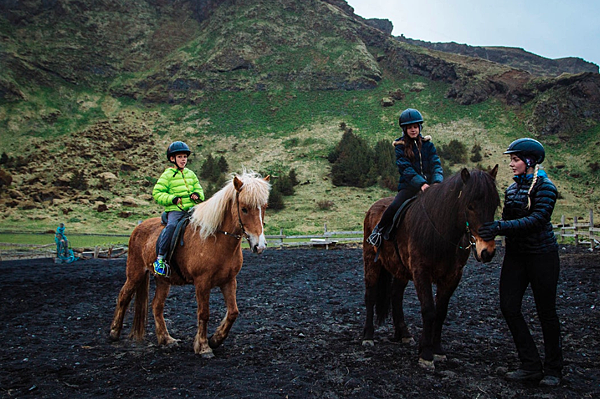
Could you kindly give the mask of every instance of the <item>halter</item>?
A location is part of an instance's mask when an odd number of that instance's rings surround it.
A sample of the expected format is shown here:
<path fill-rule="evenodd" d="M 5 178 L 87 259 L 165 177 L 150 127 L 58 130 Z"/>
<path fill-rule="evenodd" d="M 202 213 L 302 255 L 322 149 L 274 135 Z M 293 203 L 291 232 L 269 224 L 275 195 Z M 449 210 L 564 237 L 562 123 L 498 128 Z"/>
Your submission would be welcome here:
<path fill-rule="evenodd" d="M 423 205 L 422 201 L 420 201 L 421 206 L 426 216 L 436 233 L 446 241 L 462 250 L 467 250 L 471 249 L 475 244 L 476 246 L 475 238 L 471 232 L 469 227 L 469 223 L 467 219 L 466 212 L 464 214 L 466 223 L 465 228 L 465 232 L 462 236 L 469 235 L 469 246 L 464 247 L 459 243 L 455 243 L 449 240 L 443 235 L 439 231 L 429 216 Z M 460 198 L 462 191 L 459 194 L 458 198 Z"/>
<path fill-rule="evenodd" d="M 221 233 L 227 236 L 230 236 L 238 240 L 239 240 L 243 237 L 245 237 L 248 241 L 249 237 L 245 230 L 240 214 L 239 193 L 240 192 L 236 192 L 236 200 L 238 211 L 238 219 L 239 225 L 242 231 L 241 235 L 230 233 L 222 230 L 218 230 L 215 232 Z"/>

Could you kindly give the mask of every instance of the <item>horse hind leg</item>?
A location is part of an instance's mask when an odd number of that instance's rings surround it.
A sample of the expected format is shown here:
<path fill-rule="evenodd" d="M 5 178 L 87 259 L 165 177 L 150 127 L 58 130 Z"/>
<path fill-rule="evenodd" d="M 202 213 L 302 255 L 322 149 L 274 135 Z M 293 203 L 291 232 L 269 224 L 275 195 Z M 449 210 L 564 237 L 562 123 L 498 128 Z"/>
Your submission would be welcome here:
<path fill-rule="evenodd" d="M 132 336 L 139 340 L 143 339 L 147 314 L 147 304 L 149 277 L 147 272 L 142 271 L 141 274 L 132 273 L 127 279 L 125 283 L 121 289 L 116 302 L 116 306 L 112 324 L 110 328 L 109 339 L 116 342 L 120 337 L 123 325 L 123 321 L 131 300 L 135 293 L 135 309 Z"/>
<path fill-rule="evenodd" d="M 364 325 L 362 341 L 362 346 L 374 346 L 374 310 L 376 298 L 376 287 L 366 287 L 365 294 L 366 316 L 365 325 Z"/>
<path fill-rule="evenodd" d="M 152 302 L 152 307 L 155 324 L 155 329 L 158 345 L 163 345 L 167 346 L 172 345 L 176 345 L 178 341 L 170 336 L 169 332 L 168 332 L 164 318 L 164 305 L 170 289 L 170 284 L 164 278 L 156 278 L 156 286 L 155 295 Z"/>
<path fill-rule="evenodd" d="M 392 306 L 392 313 L 394 328 L 395 329 L 394 336 L 391 340 L 393 342 L 400 342 L 404 344 L 415 344 L 415 341 L 412 336 L 405 321 L 405 318 L 403 308 L 403 302 L 405 290 L 409 280 L 395 278 L 392 283 L 392 292 L 391 296 Z"/>
<path fill-rule="evenodd" d="M 366 243 L 363 247 L 364 274 L 365 288 L 365 295 L 364 297 L 366 309 L 366 315 L 365 324 L 363 329 L 362 346 L 374 346 L 374 325 L 375 309 L 378 308 L 378 313 L 387 312 L 384 308 L 387 292 L 386 286 L 389 275 L 383 268 L 380 262 L 374 262 L 375 254 Z M 379 314 L 379 320 L 380 324 L 385 318 L 386 314 Z"/>
<path fill-rule="evenodd" d="M 232 326 L 238 316 L 239 312 L 236 301 L 237 280 L 233 279 L 232 281 L 221 287 L 221 289 L 227 309 L 226 315 L 223 319 L 213 335 L 209 340 L 209 346 L 213 349 L 219 347 L 227 337 Z"/>

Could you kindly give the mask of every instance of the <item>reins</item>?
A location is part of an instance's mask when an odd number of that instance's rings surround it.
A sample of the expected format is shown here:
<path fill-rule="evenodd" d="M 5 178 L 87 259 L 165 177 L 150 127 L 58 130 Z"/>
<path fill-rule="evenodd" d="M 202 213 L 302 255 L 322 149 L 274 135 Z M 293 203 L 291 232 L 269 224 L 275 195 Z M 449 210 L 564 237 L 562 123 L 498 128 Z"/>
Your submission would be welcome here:
<path fill-rule="evenodd" d="M 465 222 L 466 220 L 465 233 L 461 236 L 469 235 L 469 246 L 464 247 L 459 243 L 455 243 L 446 238 L 444 235 L 439 232 L 434 223 L 431 219 L 424 206 L 422 201 L 419 201 L 422 209 L 425 215 L 434 229 L 438 235 L 446 241 L 462 250 L 468 250 L 472 248 L 476 243 L 472 241 L 474 241 L 474 237 L 471 233 L 469 226 L 469 223 L 466 216 L 466 211 L 465 214 Z M 462 191 L 460 191 L 458 198 L 460 198 Z"/>

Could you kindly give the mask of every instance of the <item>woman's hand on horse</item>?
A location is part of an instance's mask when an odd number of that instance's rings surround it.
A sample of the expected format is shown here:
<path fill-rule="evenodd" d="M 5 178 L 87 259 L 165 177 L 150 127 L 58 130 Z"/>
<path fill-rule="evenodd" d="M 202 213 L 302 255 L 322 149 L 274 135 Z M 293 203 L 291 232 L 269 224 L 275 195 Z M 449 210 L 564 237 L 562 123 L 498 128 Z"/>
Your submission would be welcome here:
<path fill-rule="evenodd" d="M 197 193 L 193 193 L 190 195 L 190 199 L 196 203 L 202 202 L 200 200 L 200 199 L 199 195 Z"/>
<path fill-rule="evenodd" d="M 421 186 L 421 191 L 424 191 L 430 187 L 430 185 L 426 183 Z"/>
<path fill-rule="evenodd" d="M 491 222 L 486 222 L 478 229 L 478 233 L 482 240 L 486 241 L 490 241 L 494 239 L 499 233 L 500 223 L 497 221 L 493 221 Z"/>
<path fill-rule="evenodd" d="M 177 205 L 181 203 L 182 199 L 179 197 L 174 197 L 172 201 L 174 205 Z"/>

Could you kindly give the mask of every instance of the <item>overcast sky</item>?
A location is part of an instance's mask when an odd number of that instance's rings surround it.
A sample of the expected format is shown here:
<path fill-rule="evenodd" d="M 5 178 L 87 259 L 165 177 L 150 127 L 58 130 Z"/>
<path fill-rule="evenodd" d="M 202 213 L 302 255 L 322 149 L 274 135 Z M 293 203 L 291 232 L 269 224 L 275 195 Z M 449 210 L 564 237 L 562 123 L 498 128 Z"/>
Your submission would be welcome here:
<path fill-rule="evenodd" d="M 453 42 L 477 46 L 495 46 L 518 47 L 530 52 L 548 58 L 579 57 L 600 66 L 600 0 L 574 0 L 570 1 L 544 0 L 412 0 L 346 0 L 354 8 L 356 14 L 365 18 L 382 18 L 392 21 L 394 28 L 392 35 L 433 42 Z"/>

